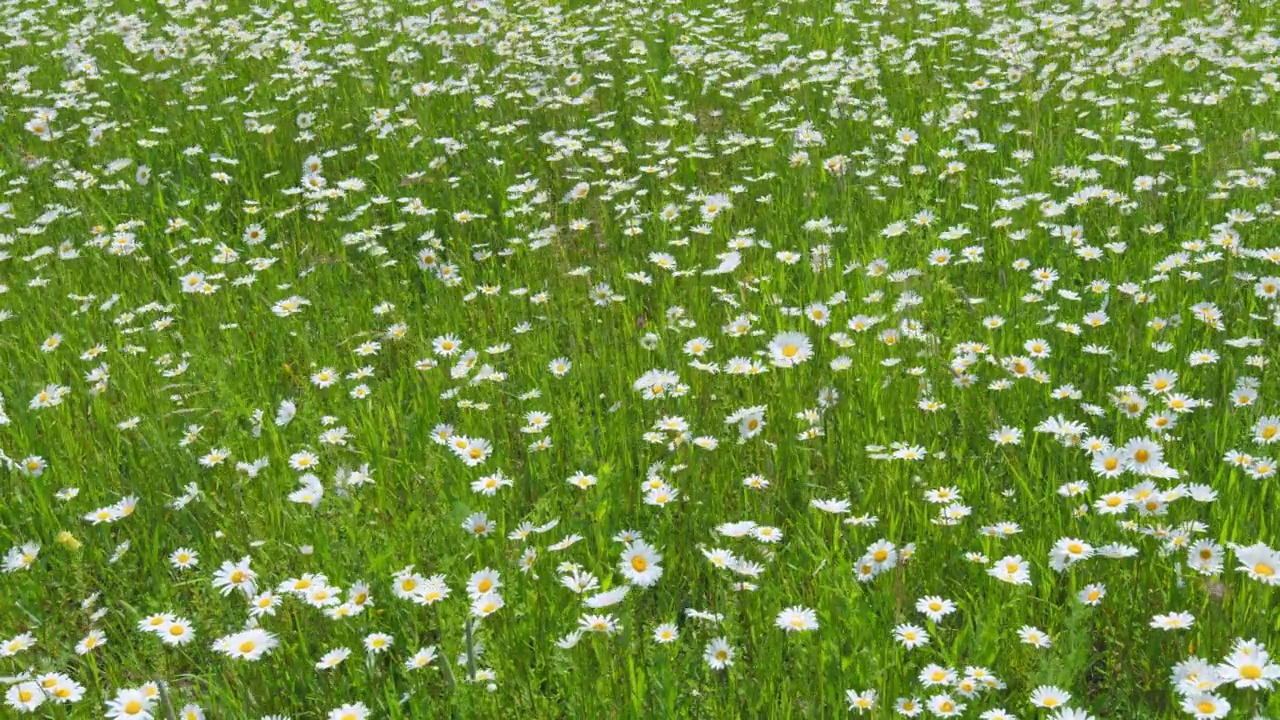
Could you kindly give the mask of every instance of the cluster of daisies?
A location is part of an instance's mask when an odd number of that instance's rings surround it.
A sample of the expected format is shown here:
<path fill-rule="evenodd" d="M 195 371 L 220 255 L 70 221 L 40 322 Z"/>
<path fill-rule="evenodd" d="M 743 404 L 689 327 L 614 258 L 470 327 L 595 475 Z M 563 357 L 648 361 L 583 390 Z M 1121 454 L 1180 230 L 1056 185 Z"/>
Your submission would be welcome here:
<path fill-rule="evenodd" d="M 1113 622 L 1117 633 L 1177 642 L 1130 650 L 1169 670 L 1168 714 L 1215 720 L 1266 707 L 1280 674 L 1265 645 L 1280 561 L 1269 518 L 1280 437 L 1272 364 L 1280 307 L 1277 97 L 1280 50 L 1264 3 L 1091 0 L 1078 6 L 945 0 L 745 7 L 733 0 L 605 0 L 570 9 L 525 0 L 448 2 L 263 0 L 251 8 L 184 0 L 131 10 L 88 0 L 47 13 L 20 1 L 0 8 L 6 53 L 0 84 L 0 121 L 17 151 L 0 156 L 0 329 L 0 471 L 13 480 L 4 495 L 0 659 L 4 704 L 15 713 L 56 716 L 101 710 L 109 720 L 204 720 L 201 693 L 229 666 L 270 687 L 275 671 L 334 678 L 355 668 L 413 693 L 452 693 L 462 681 L 486 701 L 530 646 L 543 645 L 578 672 L 593 645 L 602 664 L 649 646 L 680 674 L 681 702 L 724 688 L 728 677 L 807 690 L 804 666 L 762 662 L 764 652 L 848 635 L 885 656 L 847 658 L 827 704 L 861 716 L 1087 719 L 1112 699 L 1035 673 L 1005 648 L 1054 666 L 1069 612 Z M 321 682 L 308 717 L 360 720 L 386 716 L 395 700 L 327 696 L 339 684 Z M 1001 651 L 973 665 L 962 622 L 990 615 L 998 597 L 1015 598 L 989 620 Z M 200 682 L 186 683 L 134 664 L 158 654 Z M 1126 597 L 1124 572 L 1152 579 L 1151 603 Z M 209 715 L 262 716 L 263 697 Z M 532 615 L 547 637 L 514 637 Z M 140 599 L 141 576 L 167 589 Z M 573 693 L 548 676 L 539 694 Z M 892 620 L 865 606 L 895 600 Z M 833 613 L 827 592 L 855 598 Z"/>

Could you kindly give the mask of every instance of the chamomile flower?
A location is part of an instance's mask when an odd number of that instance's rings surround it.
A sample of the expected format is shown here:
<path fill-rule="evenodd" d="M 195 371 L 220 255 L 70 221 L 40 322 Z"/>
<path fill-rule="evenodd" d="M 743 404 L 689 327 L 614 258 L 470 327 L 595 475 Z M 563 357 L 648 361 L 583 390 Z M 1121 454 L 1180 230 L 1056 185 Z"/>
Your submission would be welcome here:
<path fill-rule="evenodd" d="M 818 621 L 815 612 L 811 609 L 800 606 L 794 606 L 781 611 L 774 622 L 778 627 L 789 633 L 813 630 L 818 628 Z"/>
<path fill-rule="evenodd" d="M 735 651 L 726 638 L 718 637 L 713 639 L 704 647 L 703 659 L 712 670 L 723 670 L 733 665 Z"/>

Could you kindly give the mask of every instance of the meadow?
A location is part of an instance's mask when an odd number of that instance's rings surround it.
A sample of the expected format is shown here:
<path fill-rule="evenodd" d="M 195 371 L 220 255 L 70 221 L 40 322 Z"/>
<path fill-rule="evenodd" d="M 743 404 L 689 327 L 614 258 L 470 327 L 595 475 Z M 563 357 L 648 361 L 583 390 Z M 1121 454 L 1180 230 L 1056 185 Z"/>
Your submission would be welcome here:
<path fill-rule="evenodd" d="M 504 0 L 0 0 L 0 689 L 7 718 L 384 720 L 394 718 L 952 718 L 1065 720 L 1280 717 L 1280 545 L 1276 344 L 1280 339 L 1280 3 L 1215 1 L 643 0 L 559 3 Z"/>

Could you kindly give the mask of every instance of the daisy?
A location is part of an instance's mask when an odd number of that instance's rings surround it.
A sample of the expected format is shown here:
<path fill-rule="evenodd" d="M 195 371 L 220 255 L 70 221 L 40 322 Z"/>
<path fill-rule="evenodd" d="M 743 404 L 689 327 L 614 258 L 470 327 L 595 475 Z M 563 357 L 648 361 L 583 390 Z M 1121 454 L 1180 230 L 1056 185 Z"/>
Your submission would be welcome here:
<path fill-rule="evenodd" d="M 616 619 L 611 615 L 599 615 L 585 614 L 579 618 L 579 630 L 586 632 L 598 632 L 606 634 L 612 634 L 618 630 L 619 626 Z"/>
<path fill-rule="evenodd" d="M 956 608 L 955 604 L 951 601 L 937 596 L 925 596 L 918 600 L 915 606 L 916 610 L 924 614 L 931 620 L 935 622 L 941 622 L 944 617 L 953 612 Z"/>
<path fill-rule="evenodd" d="M 1248 546 L 1230 545 L 1240 565 L 1238 569 L 1252 579 L 1268 585 L 1280 585 L 1280 553 L 1261 543 Z"/>
<path fill-rule="evenodd" d="M 816 614 L 813 610 L 800 606 L 794 606 L 781 611 L 774 622 L 777 626 L 787 632 L 802 632 L 817 629 L 818 625 Z"/>
<path fill-rule="evenodd" d="M 812 345 L 808 336 L 803 333 L 795 332 L 785 332 L 776 335 L 768 345 L 768 350 L 773 364 L 782 367 L 791 367 L 802 363 L 812 356 Z"/>
<path fill-rule="evenodd" d="M 944 718 L 957 717 L 963 712 L 967 705 L 959 703 L 948 694 L 942 693 L 929 699 L 927 706 L 930 712 L 938 717 Z"/>
<path fill-rule="evenodd" d="M 105 635 L 100 631 L 95 629 L 90 631 L 75 645 L 75 650 L 78 655 L 85 655 L 95 649 L 96 649 L 107 643 Z"/>
<path fill-rule="evenodd" d="M 995 563 L 993 567 L 988 570 L 988 574 L 1004 582 L 1021 585 L 1030 585 L 1029 565 L 1019 556 L 1006 556 Z"/>
<path fill-rule="evenodd" d="M 934 664 L 928 664 L 920 671 L 918 676 L 921 683 L 927 687 L 943 687 L 952 685 L 956 681 L 957 677 L 955 672 L 947 668 Z"/>
<path fill-rule="evenodd" d="M 467 584 L 467 590 L 468 594 L 471 598 L 475 599 L 493 592 L 502 587 L 502 583 L 498 572 L 487 567 L 472 574 Z"/>
<path fill-rule="evenodd" d="M 1175 613 L 1159 615 L 1154 615 L 1149 625 L 1153 628 L 1166 630 L 1185 629 L 1191 627 L 1194 623 L 1194 618 L 1190 613 L 1180 612 Z"/>
<path fill-rule="evenodd" d="M 915 717 L 924 712 L 924 708 L 917 698 L 898 698 L 895 703 L 895 712 L 900 715 L 906 717 Z"/>
<path fill-rule="evenodd" d="M 1063 706 L 1070 700 L 1071 696 L 1068 692 L 1057 687 L 1046 685 L 1041 685 L 1033 691 L 1029 702 L 1036 707 L 1048 709 L 1055 709 Z"/>
<path fill-rule="evenodd" d="M 222 595 L 227 595 L 238 588 L 248 595 L 252 595 L 256 589 L 256 573 L 250 569 L 250 558 L 246 556 L 237 562 L 224 561 L 218 571 L 214 572 L 213 587 L 219 590 Z"/>
<path fill-rule="evenodd" d="M 172 566 L 177 569 L 190 569 L 198 566 L 198 555 L 195 551 L 188 548 L 182 547 L 170 554 L 169 559 Z"/>
<path fill-rule="evenodd" d="M 1231 656 L 1215 668 L 1222 681 L 1234 684 L 1237 688 L 1270 690 L 1280 677 L 1280 665 L 1271 662 L 1268 651 L 1255 641 L 1237 641 L 1236 646 Z"/>
<path fill-rule="evenodd" d="M 405 668 L 409 670 L 419 669 L 432 664 L 437 657 L 437 651 L 435 646 L 428 646 L 418 650 L 416 653 L 405 662 Z"/>
<path fill-rule="evenodd" d="M 929 635 L 924 629 L 918 626 L 909 624 L 901 624 L 894 628 L 894 638 L 909 650 L 918 647 L 929 644 Z"/>
<path fill-rule="evenodd" d="M 1106 591 L 1105 586 L 1101 584 L 1089 584 L 1079 591 L 1078 598 L 1084 605 L 1095 606 L 1101 603 L 1102 598 L 1105 597 Z"/>
<path fill-rule="evenodd" d="M 331 669 L 342 663 L 349 656 L 351 652 L 349 648 L 342 647 L 327 651 L 315 665 L 316 669 L 321 670 Z"/>
<path fill-rule="evenodd" d="M 214 650 L 235 658 L 252 662 L 260 659 L 277 646 L 279 642 L 275 635 L 259 629 L 252 629 L 221 638 L 214 643 Z"/>
<path fill-rule="evenodd" d="M 345 704 L 329 712 L 326 720 L 366 720 L 369 716 L 369 709 L 362 703 L 358 702 L 353 704 Z"/>
<path fill-rule="evenodd" d="M 1231 705 L 1225 698 L 1211 693 L 1185 695 L 1182 700 L 1181 707 L 1183 711 L 1192 715 L 1198 720 L 1217 720 L 1226 716 L 1231 709 Z"/>
<path fill-rule="evenodd" d="M 474 598 L 471 608 L 471 612 L 473 616 L 482 618 L 491 615 L 501 609 L 505 604 L 501 596 L 496 593 L 491 592 Z"/>
<path fill-rule="evenodd" d="M 365 637 L 363 643 L 367 651 L 371 654 L 380 654 L 385 652 L 390 649 L 393 644 L 394 640 L 392 636 L 384 633 L 372 633 Z"/>
<path fill-rule="evenodd" d="M 679 632 L 677 626 L 673 623 L 663 623 L 654 628 L 653 635 L 654 641 L 659 644 L 667 644 L 672 643 L 679 638 Z"/>
<path fill-rule="evenodd" d="M 194 632 L 191 626 L 191 622 L 185 618 L 177 617 L 169 622 L 158 631 L 157 635 L 161 638 L 162 642 L 168 645 L 182 645 L 187 643 L 194 639 Z"/>
<path fill-rule="evenodd" d="M 1033 627 L 1025 625 L 1018 630 L 1018 634 L 1022 642 L 1038 648 L 1047 648 L 1051 646 L 1051 640 L 1048 635 Z"/>
<path fill-rule="evenodd" d="M 851 689 L 846 691 L 846 698 L 849 704 L 849 709 L 856 711 L 860 714 L 866 712 L 875 708 L 877 693 L 874 689 L 859 692 Z"/>
<path fill-rule="evenodd" d="M 637 540 L 629 545 L 623 552 L 619 568 L 623 575 L 633 584 L 643 587 L 650 587 L 657 583 L 663 573 L 663 568 L 657 564 L 663 559 L 652 547 L 642 540 Z"/>
<path fill-rule="evenodd" d="M 725 638 L 718 637 L 711 640 L 704 649 L 703 658 L 709 667 L 715 670 L 724 670 L 733 664 L 735 651 Z"/>
<path fill-rule="evenodd" d="M 37 682 L 20 682 L 9 687 L 5 694 L 6 703 L 20 713 L 32 712 L 46 700 L 46 695 Z"/>

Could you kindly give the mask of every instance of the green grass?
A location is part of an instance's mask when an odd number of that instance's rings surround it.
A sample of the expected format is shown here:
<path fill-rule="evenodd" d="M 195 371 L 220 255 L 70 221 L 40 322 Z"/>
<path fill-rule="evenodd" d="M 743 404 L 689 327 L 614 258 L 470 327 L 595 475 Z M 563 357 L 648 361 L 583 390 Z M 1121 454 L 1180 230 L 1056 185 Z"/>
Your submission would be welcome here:
<path fill-rule="evenodd" d="M 812 718 L 851 715 L 846 691 L 877 691 L 873 718 L 894 717 L 895 700 L 950 694 L 970 718 L 999 707 L 1023 717 L 1060 717 L 1029 702 L 1043 684 L 1071 693 L 1068 705 L 1099 718 L 1189 718 L 1170 672 L 1193 656 L 1219 666 L 1248 638 L 1280 651 L 1276 588 L 1241 570 L 1239 546 L 1280 547 L 1274 448 L 1260 433 L 1276 421 L 1277 270 L 1280 58 L 1273 3 L 1096 2 L 1083 5 L 799 2 L 455 3 L 406 2 L 48 3 L 6 0 L 0 61 L 0 393 L 3 397 L 0 551 L 38 542 L 39 554 L 0 577 L 0 642 L 30 633 L 35 646 L 0 657 L 12 709 L 25 678 L 60 672 L 85 691 L 76 703 L 40 703 L 34 717 L 101 717 L 117 694 L 153 681 L 166 690 L 141 704 L 152 717 L 237 718 L 347 719 L 336 707 L 363 702 L 373 717 Z M 288 594 L 259 624 L 280 643 L 258 661 L 230 658 L 213 647 L 250 621 L 246 595 L 213 587 L 219 565 L 250 556 L 260 591 L 318 573 L 347 600 L 363 582 L 372 600 L 341 620 Z M 596 611 L 559 581 L 570 562 L 599 579 L 598 591 L 624 587 L 622 531 L 637 532 L 662 555 L 660 580 Z M 1148 437 L 1171 472 L 1098 476 L 1083 445 L 1094 439 L 1119 449 Z M 1214 692 L 1242 719 L 1280 712 L 1270 691 L 1221 683 Z M 970 697 L 920 680 L 931 663 L 965 677 L 983 667 L 1001 686 Z M 466 583 L 485 567 L 500 572 L 502 609 L 474 619 Z M 426 605 L 395 596 L 398 570 L 446 579 L 449 597 Z M 195 639 L 172 647 L 137 625 L 155 612 L 188 618 Z M 1050 567 L 1054 545 L 1071 540 L 1137 554 Z M 439 424 L 492 445 L 475 468 L 432 437 Z M 856 578 L 860 559 L 880 539 L 911 555 L 864 583 Z M 804 333 L 813 355 L 791 368 L 772 364 L 769 343 L 783 332 Z M 290 456 L 313 451 L 323 496 L 315 506 L 290 500 L 302 477 Z M 1109 492 L 1144 492 L 1162 503 L 1109 516 L 1094 508 Z M 610 614 L 619 627 L 558 646 L 584 614 Z M 722 535 L 720 526 L 745 520 L 782 532 L 778 543 Z M 1187 546 L 1215 541 L 1223 567 L 1206 575 L 1189 565 Z M 987 569 L 1015 554 L 1028 562 L 1028 584 L 1000 583 Z M 793 605 L 814 610 L 816 630 L 784 633 L 774 619 Z M 763 407 L 764 428 L 741 442 L 734 412 Z M 714 637 L 733 646 L 733 665 L 717 671 L 702 656 Z M 932 594 L 955 602 L 955 612 L 933 623 L 915 605 Z M 654 369 L 678 374 L 653 400 L 634 385 Z M 926 629 L 929 643 L 908 651 L 893 636 L 903 622 Z M 477 354 L 469 369 L 433 345 L 445 335 Z M 84 516 L 134 497 L 132 513 L 97 525 Z M 703 551 L 728 550 L 759 573 L 714 566 Z M 645 502 L 652 477 L 679 491 L 666 506 Z M 1188 629 L 1152 629 L 1155 614 L 1191 613 Z M 471 484 L 500 470 L 512 483 L 487 497 Z M 346 646 L 352 655 L 332 670 L 315 669 L 324 652 Z M 167 558 L 180 547 L 196 551 L 198 567 L 179 571 Z M 29 406 L 50 385 L 68 389 L 53 407 Z M 304 188 L 306 162 L 318 156 L 324 185 Z M 958 493 L 950 523 L 929 491 Z M 394 637 L 385 654 L 365 653 L 370 632 Z M 440 651 L 428 668 L 404 664 L 422 646 Z M 463 522 L 481 511 L 493 531 L 475 538 Z M 1046 649 L 1019 640 L 1024 625 L 1053 639 Z M 812 501 L 847 499 L 848 514 L 821 512 Z M 83 655 L 75 647 L 93 629 L 107 642 Z M 1151 373 L 1176 372 L 1172 389 L 1149 388 Z M 679 625 L 675 643 L 653 641 L 660 623 Z M 1107 589 L 1097 606 L 1078 600 L 1090 583 Z M 1021 531 L 1003 539 L 983 530 L 1008 521 Z M 273 422 L 283 400 L 297 404 L 290 423 Z M 1194 401 L 1186 413 L 1165 410 L 1172 394 Z M 526 431 L 529 412 L 549 414 L 545 429 Z M 1001 427 L 1022 431 L 1019 443 L 993 442 Z M 281 317 L 272 306 L 296 296 L 299 311 Z M 921 460 L 893 459 L 896 447 L 921 448 Z M 597 480 L 584 490 L 565 481 L 579 471 Z M 327 389 L 311 381 L 324 368 L 339 375 Z M 323 443 L 321 433 L 341 426 L 345 444 Z M 361 467 L 372 481 L 355 487 L 342 480 Z M 1212 303 L 1220 320 L 1204 323 L 1198 304 Z M 511 539 L 523 522 L 552 528 Z M 712 275 L 730 250 L 741 264 Z M 266 457 L 256 476 L 236 467 Z M 1045 432 L 1054 416 L 1075 430 Z"/>

